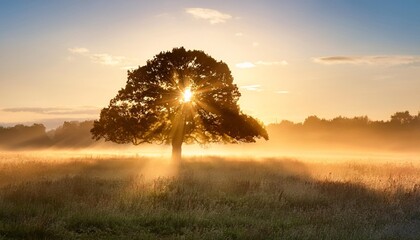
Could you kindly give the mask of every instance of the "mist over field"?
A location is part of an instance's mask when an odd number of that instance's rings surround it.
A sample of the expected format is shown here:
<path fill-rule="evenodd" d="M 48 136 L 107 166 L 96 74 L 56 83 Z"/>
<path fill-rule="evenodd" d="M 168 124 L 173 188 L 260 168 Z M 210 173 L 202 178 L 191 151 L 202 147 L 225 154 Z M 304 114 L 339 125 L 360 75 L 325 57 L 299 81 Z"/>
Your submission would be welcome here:
<path fill-rule="evenodd" d="M 279 123 L 266 125 L 270 140 L 257 139 L 256 143 L 244 144 L 226 144 L 184 145 L 184 154 L 188 156 L 205 156 L 209 155 L 220 156 L 292 157 L 319 158 L 329 158 L 340 157 L 346 159 L 361 157 L 366 158 L 390 158 L 415 159 L 420 150 L 420 115 L 412 115 L 407 111 L 394 113 L 388 121 L 374 121 L 365 116 L 361 117 L 338 117 L 331 119 L 323 119 L 312 115 L 300 124 L 285 120 Z M 42 150 L 63 150 L 87 152 L 89 151 L 98 153 L 149 156 L 169 156 L 170 146 L 164 145 L 143 144 L 138 146 L 93 140 L 91 132 L 93 121 L 71 122 L 65 122 L 55 129 L 47 130 L 42 124 L 26 125 L 17 125 L 13 127 L 0 127 L 0 148 L 5 151 Z"/>
<path fill-rule="evenodd" d="M 259 239 L 263 234 L 265 239 L 417 239 L 420 234 L 420 157 L 420 118 L 407 112 L 398 112 L 388 121 L 371 121 L 366 117 L 323 119 L 313 116 L 307 118 L 303 123 L 283 122 L 266 126 L 270 139 L 243 144 L 184 145 L 182 164 L 176 164 L 171 158 L 171 146 L 146 144 L 136 146 L 93 140 L 91 136 L 92 121 L 66 122 L 58 128 L 47 131 L 41 124 L 0 128 L 0 235 L 6 239 L 200 239 Z"/>
<path fill-rule="evenodd" d="M 271 140 L 258 140 L 254 143 L 232 144 L 185 145 L 182 164 L 178 165 L 171 160 L 170 146 L 149 144 L 136 146 L 91 140 L 92 121 L 78 122 L 66 122 L 58 128 L 47 131 L 42 125 L 18 126 L 0 129 L 0 236 L 9 239 L 186 239 L 257 239 L 263 234 L 265 239 L 416 239 L 420 234 L 420 175 L 419 118 L 406 112 L 393 114 L 390 121 L 371 121 L 366 117 L 323 119 L 313 116 L 300 123 L 286 121 L 266 126 Z"/>
<path fill-rule="evenodd" d="M 264 239 L 418 239 L 420 226 L 418 202 L 420 198 L 420 166 L 419 162 L 379 161 L 324 161 L 314 161 L 303 158 L 217 157 L 208 156 L 186 157 L 179 168 L 174 168 L 169 157 L 156 157 L 132 156 L 121 154 L 101 154 L 97 152 L 57 151 L 37 152 L 12 152 L 0 154 L 0 235 L 7 239 L 82 239 L 86 238 L 125 239 L 256 239 L 264 233 Z"/>

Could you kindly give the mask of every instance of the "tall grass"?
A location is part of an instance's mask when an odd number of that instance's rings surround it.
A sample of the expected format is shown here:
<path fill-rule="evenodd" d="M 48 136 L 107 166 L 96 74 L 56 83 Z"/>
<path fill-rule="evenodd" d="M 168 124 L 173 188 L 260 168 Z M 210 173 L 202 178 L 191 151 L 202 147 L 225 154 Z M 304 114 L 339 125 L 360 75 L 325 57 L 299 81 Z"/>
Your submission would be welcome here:
<path fill-rule="evenodd" d="M 261 160 L 208 157 L 186 159 L 177 172 L 173 172 L 164 160 L 153 158 L 105 157 L 50 158 L 42 159 L 36 156 L 14 155 L 2 155 L 0 167 L 0 236 L 4 239 L 420 239 L 420 169 L 417 165 L 403 164 L 326 163 L 303 162 L 287 159 L 266 159 Z"/>

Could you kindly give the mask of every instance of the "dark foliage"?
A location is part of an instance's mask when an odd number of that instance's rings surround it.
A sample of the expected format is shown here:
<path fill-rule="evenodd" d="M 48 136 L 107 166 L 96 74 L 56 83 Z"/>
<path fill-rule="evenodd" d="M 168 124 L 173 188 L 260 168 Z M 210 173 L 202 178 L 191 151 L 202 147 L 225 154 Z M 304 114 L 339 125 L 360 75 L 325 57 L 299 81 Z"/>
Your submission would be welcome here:
<path fill-rule="evenodd" d="M 64 122 L 64 124 L 56 129 L 51 133 L 54 144 L 54 146 L 59 147 L 71 147 L 69 148 L 87 147 L 93 145 L 94 143 L 91 136 L 90 131 L 93 125 L 93 121 L 89 121 L 79 122 L 73 121 L 71 122 Z"/>
<path fill-rule="evenodd" d="M 224 62 L 218 61 L 201 51 L 188 51 L 183 48 L 176 48 L 171 51 L 161 53 L 157 55 L 144 66 L 128 73 L 128 79 L 125 87 L 119 91 L 116 97 L 111 100 L 109 106 L 101 111 L 100 119 L 94 122 L 92 133 L 95 139 L 102 139 L 118 143 L 131 143 L 136 145 L 144 143 L 161 143 L 177 145 L 184 143 L 198 143 L 203 144 L 215 142 L 237 143 L 242 142 L 255 142 L 256 137 L 268 139 L 268 135 L 262 124 L 253 118 L 242 113 L 238 105 L 240 94 L 228 67 Z M 191 101 L 183 101 L 183 93 L 189 88 L 193 94 Z"/>
<path fill-rule="evenodd" d="M 352 147 L 357 147 L 369 149 L 394 150 L 418 150 L 420 147 L 420 112 L 416 115 L 412 115 L 407 111 L 393 113 L 389 121 L 372 121 L 367 116 L 363 116 L 350 118 L 341 116 L 331 119 L 323 119 L 316 116 L 308 116 L 303 123 L 294 123 L 290 121 L 283 121 L 277 124 L 272 124 L 268 126 L 268 130 L 276 144 L 289 146 L 296 145 L 319 148 L 327 146 L 337 148 L 341 147 L 345 148 Z"/>
<path fill-rule="evenodd" d="M 47 132 L 43 124 L 35 124 L 31 126 L 17 125 L 13 127 L 0 127 L 0 148 L 5 149 L 35 149 L 52 147 L 65 148 L 77 148 L 93 146 L 96 142 L 92 140 L 90 130 L 93 125 L 93 121 L 85 121 L 81 122 L 74 121 L 70 122 L 65 122 L 56 129 Z"/>
<path fill-rule="evenodd" d="M 5 148 L 19 148 L 28 147 L 36 148 L 50 146 L 51 142 L 50 138 L 46 134 L 44 125 L 40 124 L 34 124 L 31 126 L 25 126 L 20 124 L 13 127 L 5 128 L 0 126 L 0 147 Z"/>

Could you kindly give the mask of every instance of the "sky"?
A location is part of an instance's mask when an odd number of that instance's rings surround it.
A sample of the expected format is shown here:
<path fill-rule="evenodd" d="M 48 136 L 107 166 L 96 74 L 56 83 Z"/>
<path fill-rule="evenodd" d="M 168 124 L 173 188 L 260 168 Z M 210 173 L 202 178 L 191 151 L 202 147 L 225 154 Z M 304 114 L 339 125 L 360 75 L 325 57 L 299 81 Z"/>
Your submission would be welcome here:
<path fill-rule="evenodd" d="M 28 0 L 0 0 L 0 124 L 44 122 L 50 126 L 65 120 L 97 119 L 101 108 L 106 107 L 117 91 L 125 86 L 127 70 L 143 65 L 156 54 L 177 47 L 202 50 L 214 58 L 227 63 L 242 95 L 239 102 L 243 111 L 269 124 L 285 119 L 298 122 L 311 115 L 329 119 L 338 116 L 368 116 L 374 120 L 387 120 L 394 112 L 407 110 L 416 115 L 420 108 L 420 1 L 414 0 L 351 0 L 302 0 L 186 1 L 144 1 L 74 0 L 70 1 Z"/>

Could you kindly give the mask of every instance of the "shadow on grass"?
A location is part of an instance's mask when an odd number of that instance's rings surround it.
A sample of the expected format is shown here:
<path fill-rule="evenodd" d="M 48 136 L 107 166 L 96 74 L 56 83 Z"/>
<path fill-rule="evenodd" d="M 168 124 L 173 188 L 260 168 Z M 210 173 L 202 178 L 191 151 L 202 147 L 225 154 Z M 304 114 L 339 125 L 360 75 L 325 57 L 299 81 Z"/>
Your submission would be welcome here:
<path fill-rule="evenodd" d="M 121 159 L 81 160 L 64 163 L 30 162 L 3 167 L 1 171 L 0 208 L 0 236 L 7 239 L 89 239 L 93 238 L 108 239 L 293 239 L 417 239 L 420 234 L 420 184 L 405 190 L 397 189 L 371 190 L 360 183 L 319 180 L 309 177 L 310 170 L 305 163 L 289 159 L 268 159 L 261 161 L 215 158 L 191 158 L 182 164 L 178 176 L 147 179 L 143 176 L 153 169 L 152 159 Z"/>

